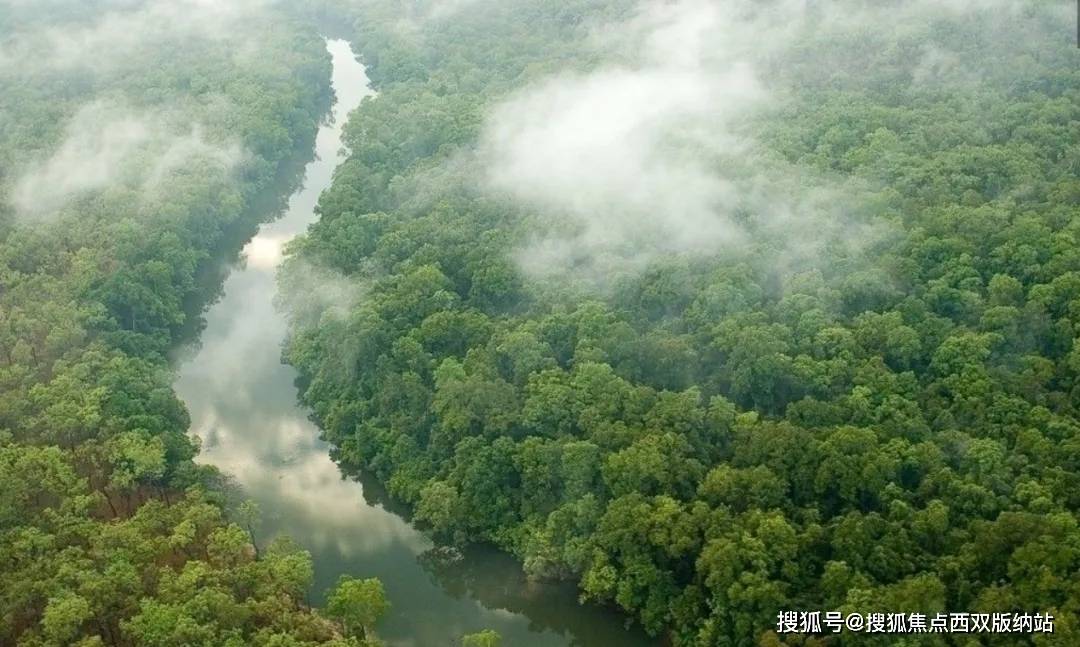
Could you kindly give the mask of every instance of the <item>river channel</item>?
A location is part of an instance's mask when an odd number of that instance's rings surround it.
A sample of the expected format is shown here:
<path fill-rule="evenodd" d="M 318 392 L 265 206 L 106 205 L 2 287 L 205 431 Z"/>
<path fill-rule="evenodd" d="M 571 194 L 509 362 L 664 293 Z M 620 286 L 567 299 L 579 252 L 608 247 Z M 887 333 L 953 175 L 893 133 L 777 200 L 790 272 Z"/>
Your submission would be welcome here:
<path fill-rule="evenodd" d="M 573 586 L 528 583 L 516 561 L 497 551 L 477 548 L 454 562 L 438 558 L 432 543 L 389 503 L 376 485 L 342 475 L 306 411 L 297 404 L 296 372 L 280 360 L 281 345 L 286 333 L 286 319 L 274 308 L 275 276 L 285 242 L 304 231 L 317 217 L 314 210 L 320 193 L 330 185 L 334 168 L 344 159 L 340 132 L 348 114 L 373 92 L 363 69 L 345 40 L 326 41 L 333 63 L 334 108 L 317 133 L 314 159 L 305 168 L 302 186 L 292 194 L 281 216 L 261 226 L 229 271 L 220 297 L 203 315 L 205 326 L 198 341 L 179 356 L 176 390 L 191 413 L 193 433 L 202 440 L 201 462 L 211 464 L 232 476 L 261 509 L 260 544 L 281 533 L 291 536 L 314 557 L 315 583 L 310 601 L 316 605 L 341 574 L 382 579 L 393 606 L 376 628 L 379 636 L 391 646 L 454 646 L 462 634 L 489 628 L 501 633 L 504 647 L 653 645 L 638 632 L 624 629 L 624 618 L 611 610 L 578 605 Z"/>

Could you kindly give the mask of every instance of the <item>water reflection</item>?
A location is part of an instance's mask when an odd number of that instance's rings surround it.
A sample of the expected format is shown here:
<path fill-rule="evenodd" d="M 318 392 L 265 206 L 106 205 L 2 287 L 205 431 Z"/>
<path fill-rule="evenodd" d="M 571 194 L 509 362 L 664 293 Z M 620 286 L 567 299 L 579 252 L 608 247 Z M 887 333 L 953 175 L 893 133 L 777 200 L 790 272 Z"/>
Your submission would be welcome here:
<path fill-rule="evenodd" d="M 601 609 L 578 606 L 571 587 L 527 585 L 516 562 L 500 553 L 478 549 L 459 561 L 442 560 L 430 541 L 381 501 L 381 489 L 342 476 L 305 412 L 296 406 L 295 371 L 280 362 L 280 346 L 287 324 L 274 308 L 275 270 L 281 260 L 283 245 L 313 222 L 316 201 L 341 159 L 341 126 L 346 115 L 370 94 L 365 73 L 345 41 L 332 40 L 327 43 L 334 62 L 334 87 L 337 100 L 331 120 L 320 129 L 315 144 L 316 158 L 306 165 L 303 186 L 291 196 L 282 218 L 261 227 L 243 249 L 239 261 L 225 280 L 220 298 L 205 314 L 200 343 L 179 360 L 181 372 L 175 387 L 191 412 L 193 433 L 203 439 L 202 460 L 231 474 L 263 511 L 262 540 L 285 532 L 313 554 L 316 580 L 313 602 L 343 573 L 382 578 L 394 607 L 378 628 L 380 636 L 392 645 L 411 646 L 452 645 L 464 633 L 490 627 L 502 633 L 506 645 L 536 646 L 649 644 L 638 634 L 625 631 L 621 617 Z"/>

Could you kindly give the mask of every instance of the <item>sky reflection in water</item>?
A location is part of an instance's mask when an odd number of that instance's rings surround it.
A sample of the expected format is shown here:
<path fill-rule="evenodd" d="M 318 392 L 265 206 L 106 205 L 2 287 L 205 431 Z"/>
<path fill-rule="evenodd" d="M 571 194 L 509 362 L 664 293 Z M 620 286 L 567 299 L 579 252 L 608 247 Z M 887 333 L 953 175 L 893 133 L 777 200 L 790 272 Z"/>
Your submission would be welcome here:
<path fill-rule="evenodd" d="M 649 645 L 639 634 L 622 630 L 622 617 L 601 609 L 577 606 L 574 587 L 528 585 L 515 561 L 497 552 L 477 549 L 459 564 L 443 564 L 428 552 L 433 544 L 404 520 L 378 503 L 366 501 L 361 483 L 343 477 L 305 411 L 296 406 L 295 371 L 279 360 L 287 323 L 274 308 L 275 272 L 285 243 L 315 220 L 313 208 L 341 160 L 341 127 L 348 113 L 372 92 L 363 69 L 345 41 L 332 40 L 327 43 L 334 62 L 334 87 L 337 99 L 331 121 L 320 128 L 316 141 L 316 157 L 305 169 L 304 185 L 291 196 L 282 218 L 263 226 L 243 250 L 240 263 L 226 278 L 222 298 L 207 311 L 200 344 L 180 360 L 176 388 L 192 415 L 192 432 L 204 441 L 200 459 L 233 476 L 264 513 L 261 531 L 265 538 L 285 532 L 313 554 L 316 580 L 311 601 L 317 603 L 339 575 L 376 576 L 383 580 L 394 607 L 378 627 L 380 636 L 394 646 L 452 645 L 464 633 L 492 627 L 503 635 L 505 645 L 532 647 L 567 645 Z"/>

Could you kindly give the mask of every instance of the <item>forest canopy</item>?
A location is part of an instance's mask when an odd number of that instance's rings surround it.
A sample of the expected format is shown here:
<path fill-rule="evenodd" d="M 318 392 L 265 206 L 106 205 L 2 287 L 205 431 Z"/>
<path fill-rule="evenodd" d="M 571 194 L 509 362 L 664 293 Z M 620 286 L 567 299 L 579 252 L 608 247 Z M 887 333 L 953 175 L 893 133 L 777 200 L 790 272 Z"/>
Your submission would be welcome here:
<path fill-rule="evenodd" d="M 315 28 L 263 3 L 141 0 L 50 0 L 46 2 L 0 2 L 0 644 L 25 646 L 96 645 L 371 645 L 366 627 L 334 614 L 317 615 L 305 603 L 313 575 L 309 553 L 285 539 L 256 548 L 251 530 L 254 509 L 230 505 L 232 490 L 214 469 L 194 463 L 198 443 L 188 435 L 189 416 L 171 388 L 174 375 L 167 355 L 200 326 L 198 313 L 216 290 L 209 260 L 227 251 L 276 201 L 274 185 L 307 151 L 331 100 L 329 56 Z M 353 606 L 374 618 L 386 607 L 379 588 Z M 340 585 L 342 596 L 357 585 L 345 578 Z"/>
<path fill-rule="evenodd" d="M 573 581 L 583 602 L 616 607 L 659 643 L 679 646 L 1080 644 L 1080 61 L 1073 4 L 1059 0 L 812 2 L 797 0 L 302 0 L 0 0 L 0 645 L 375 646 L 377 621 L 393 604 L 379 579 L 342 575 L 321 611 L 309 607 L 313 558 L 292 540 L 255 541 L 256 505 L 239 503 L 228 476 L 198 462 L 188 414 L 173 390 L 172 352 L 199 334 L 202 310 L 222 289 L 214 258 L 236 253 L 292 185 L 333 98 L 324 35 L 348 35 L 376 90 L 347 120 L 344 161 L 318 205 L 319 222 L 291 244 L 278 281 L 291 326 L 283 357 L 299 371 L 300 398 L 319 422 L 343 471 L 372 474 L 441 545 L 491 544 L 516 556 L 529 578 Z M 1053 634 L 809 636 L 775 631 L 783 610 L 865 612 L 1043 613 L 1055 618 Z M 487 629 L 462 636 L 461 645 L 499 645 L 500 635 Z"/>
<path fill-rule="evenodd" d="M 773 631 L 781 610 L 1042 612 L 1057 618 L 1053 636 L 979 636 L 989 644 L 1071 644 L 1077 641 L 1080 443 L 1080 64 L 1069 3 L 996 0 L 981 3 L 565 2 L 323 2 L 325 14 L 356 17 L 355 42 L 379 91 L 348 122 L 349 158 L 320 202 L 320 221 L 293 248 L 281 280 L 294 320 L 286 356 L 305 376 L 304 394 L 343 465 L 373 472 L 443 541 L 492 543 L 519 556 L 531 577 L 574 579 L 584 599 L 619 606 L 651 633 L 679 645 L 820 644 Z M 343 308 L 319 298 L 311 267 L 355 282 L 365 297 Z M 889 636 L 845 635 L 841 644 L 895 644 Z M 962 638 L 923 636 L 904 644 L 965 644 Z"/>

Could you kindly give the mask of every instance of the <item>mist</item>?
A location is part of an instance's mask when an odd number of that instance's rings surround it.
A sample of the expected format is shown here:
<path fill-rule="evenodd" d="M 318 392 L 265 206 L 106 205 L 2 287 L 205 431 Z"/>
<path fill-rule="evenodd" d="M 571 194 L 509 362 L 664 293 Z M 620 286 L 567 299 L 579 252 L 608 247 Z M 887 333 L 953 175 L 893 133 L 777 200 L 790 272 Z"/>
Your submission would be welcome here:
<path fill-rule="evenodd" d="M 139 58 L 154 50 L 172 46 L 197 47 L 199 41 L 221 41 L 234 39 L 270 5 L 266 0 L 111 0 L 104 3 L 105 9 L 95 9 L 92 21 L 82 21 L 44 20 L 39 25 L 37 18 L 49 15 L 50 7 L 38 5 L 37 11 L 30 9 L 31 3 L 14 2 L 16 24 L 24 27 L 0 49 L 0 64 L 16 64 L 27 70 L 51 69 L 55 70 L 78 69 L 104 73 L 139 64 Z M 57 2 L 54 7 L 62 8 L 71 3 Z"/>
<path fill-rule="evenodd" d="M 0 184 L 0 198 L 10 206 L 19 222 L 51 221 L 68 203 L 94 193 L 117 189 L 130 190 L 149 201 L 165 192 L 174 172 L 190 166 L 225 177 L 250 157 L 237 138 L 222 131 L 239 111 L 219 89 L 194 87 L 190 93 L 152 86 L 154 75 L 164 75 L 172 68 L 192 75 L 192 83 L 199 83 L 198 60 L 210 47 L 223 52 L 224 60 L 213 63 L 243 66 L 266 65 L 256 54 L 260 35 L 270 28 L 267 13 L 273 4 L 264 0 L 178 0 L 112 0 L 91 8 L 67 1 L 39 3 L 4 0 L 12 30 L 0 44 L 0 85 L 20 90 L 11 94 L 13 100 L 29 89 L 63 88 L 62 99 L 53 104 L 55 127 L 41 135 L 26 154 L 9 160 Z M 148 87 L 135 79 L 150 79 Z M 13 132 L 23 127 L 15 122 Z"/>
<path fill-rule="evenodd" d="M 639 237 L 661 241 L 660 249 L 709 249 L 738 240 L 740 232 L 725 215 L 739 202 L 735 182 L 710 168 L 710 154 L 725 152 L 745 152 L 751 144 L 734 123 L 766 98 L 766 91 L 749 66 L 739 62 L 711 74 L 704 59 L 711 53 L 705 36 L 723 19 L 720 9 L 707 3 L 649 8 L 641 17 L 653 28 L 645 39 L 643 60 L 635 66 L 611 66 L 589 74 L 563 76 L 541 82 L 494 109 L 485 137 L 491 156 L 489 176 L 492 186 L 526 202 L 574 217 L 581 226 L 573 247 L 595 249 L 620 246 Z"/>
<path fill-rule="evenodd" d="M 188 123 L 181 126 L 180 132 L 170 131 L 166 125 L 177 120 L 163 111 L 139 111 L 125 105 L 106 101 L 95 101 L 81 108 L 67 124 L 59 147 L 48 158 L 28 164 L 14 182 L 10 203 L 23 218 L 40 218 L 58 209 L 71 200 L 87 193 L 115 186 L 135 190 L 148 195 L 158 190 L 171 172 L 189 163 L 197 162 L 204 168 L 215 169 L 225 175 L 243 161 L 245 154 L 238 142 L 209 143 L 198 124 Z"/>
<path fill-rule="evenodd" d="M 1023 31 L 1024 3 L 1008 0 L 973 2 L 918 2 L 845 11 L 827 4 L 789 0 L 771 3 L 683 0 L 669 3 L 642 3 L 628 21 L 593 28 L 593 46 L 609 63 L 585 73 L 563 73 L 540 79 L 497 104 L 487 116 L 481 147 L 483 188 L 544 215 L 548 226 L 516 254 L 519 264 L 530 276 L 589 272 L 602 277 L 613 269 L 634 269 L 666 254 L 712 254 L 744 248 L 752 238 L 774 235 L 791 256 L 813 257 L 817 248 L 828 240 L 861 247 L 887 233 L 881 222 L 870 228 L 852 222 L 846 214 L 857 208 L 868 188 L 780 160 L 759 138 L 762 119 L 786 106 L 793 85 L 807 81 L 828 84 L 858 83 L 867 62 L 806 51 L 805 43 L 859 37 L 870 43 L 887 35 L 914 33 L 936 20 L 964 20 L 976 15 L 1002 31 L 1018 21 L 1017 31 Z M 938 45 L 920 41 L 916 58 L 898 62 L 912 86 L 934 86 L 954 91 L 977 87 L 987 72 Z"/>
<path fill-rule="evenodd" d="M 326 322 L 345 320 L 354 307 L 360 303 L 365 291 L 362 285 L 339 272 L 327 267 L 313 264 L 296 257 L 284 258 L 283 270 L 279 274 L 279 292 L 275 300 L 277 308 L 288 317 L 290 325 L 294 331 L 307 330 Z M 260 262 L 259 250 L 249 250 L 248 264 Z M 280 246 L 271 261 L 276 265 L 282 262 Z"/>

